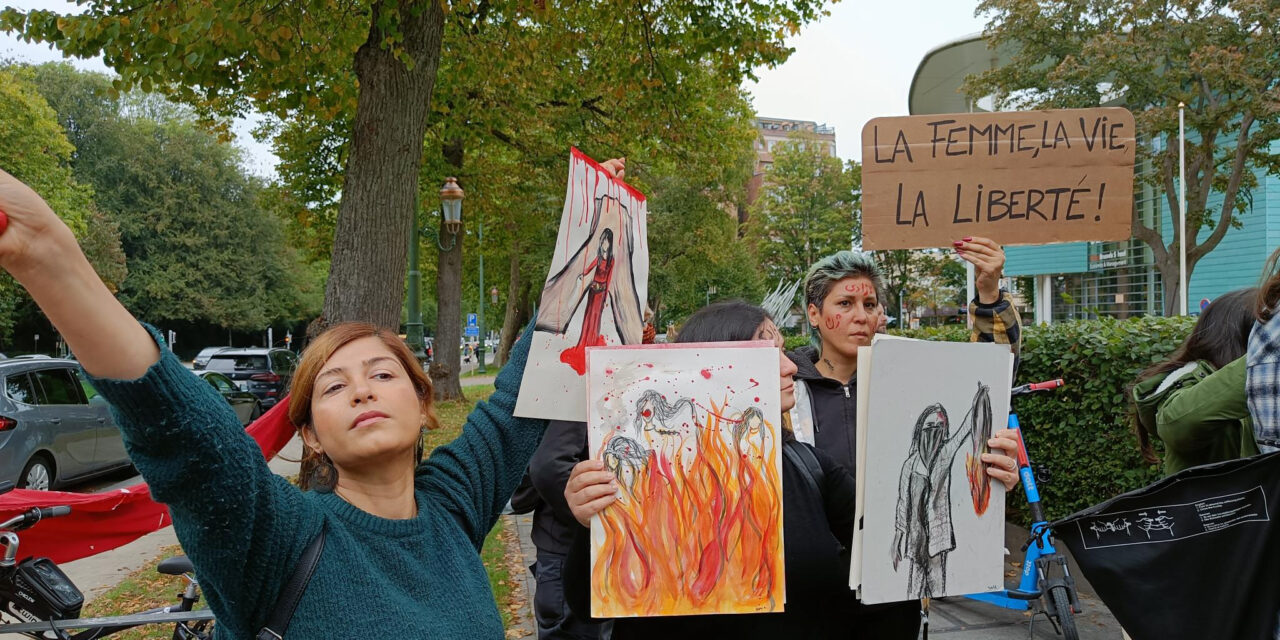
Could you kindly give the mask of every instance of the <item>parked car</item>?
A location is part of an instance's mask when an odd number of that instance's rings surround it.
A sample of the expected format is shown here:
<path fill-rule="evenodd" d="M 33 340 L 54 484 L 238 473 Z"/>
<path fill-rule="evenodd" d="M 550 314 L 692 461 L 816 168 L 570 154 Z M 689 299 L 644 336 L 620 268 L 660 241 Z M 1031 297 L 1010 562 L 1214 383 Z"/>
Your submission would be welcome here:
<path fill-rule="evenodd" d="M 254 394 L 243 390 L 232 380 L 226 376 L 215 371 L 204 370 L 195 373 L 208 383 L 224 397 L 236 413 L 242 424 L 246 426 L 263 413 L 262 404 Z"/>
<path fill-rule="evenodd" d="M 220 347 L 207 347 L 201 350 L 193 360 L 192 368 L 196 370 L 200 370 L 205 368 L 210 358 L 213 354 L 231 347 L 222 346 Z"/>
<path fill-rule="evenodd" d="M 286 349 L 250 348 L 228 348 L 217 352 L 210 357 L 205 369 L 223 374 L 232 380 L 240 389 L 251 393 L 257 397 L 263 409 L 269 409 L 285 395 L 297 364 L 297 359 L 294 353 Z"/>
<path fill-rule="evenodd" d="M 0 399 L 0 481 L 13 481 L 19 488 L 49 489 L 131 465 L 121 437 L 105 402 L 87 382 L 74 360 L 43 357 L 18 357 L 0 361 L 0 376 L 4 391 Z"/>

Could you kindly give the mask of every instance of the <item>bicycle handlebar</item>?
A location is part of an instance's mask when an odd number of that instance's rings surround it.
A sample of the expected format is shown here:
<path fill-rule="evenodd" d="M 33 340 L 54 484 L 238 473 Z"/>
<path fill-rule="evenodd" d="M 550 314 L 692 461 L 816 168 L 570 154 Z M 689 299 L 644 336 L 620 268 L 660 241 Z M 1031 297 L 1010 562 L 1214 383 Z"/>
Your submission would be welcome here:
<path fill-rule="evenodd" d="M 34 507 L 17 516 L 13 517 L 6 521 L 0 523 L 0 529 L 16 531 L 27 529 L 36 524 L 43 519 L 63 516 L 71 514 L 71 506 L 61 505 L 50 507 Z"/>
<path fill-rule="evenodd" d="M 1011 390 L 1011 396 L 1018 396 L 1041 391 L 1046 391 L 1056 389 L 1065 385 L 1065 381 L 1061 378 L 1052 380 L 1026 384 L 1015 387 Z"/>

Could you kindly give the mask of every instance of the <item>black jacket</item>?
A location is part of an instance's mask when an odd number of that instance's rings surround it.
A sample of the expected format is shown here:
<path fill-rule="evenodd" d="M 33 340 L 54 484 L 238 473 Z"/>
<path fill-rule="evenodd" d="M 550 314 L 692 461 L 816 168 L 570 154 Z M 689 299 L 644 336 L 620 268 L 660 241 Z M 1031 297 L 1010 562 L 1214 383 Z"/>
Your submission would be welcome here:
<path fill-rule="evenodd" d="M 856 375 L 847 385 L 823 376 L 817 369 L 818 352 L 813 346 L 805 346 L 787 354 L 798 369 L 794 378 L 805 383 L 810 395 L 813 413 L 815 448 L 830 456 L 839 464 L 856 477 L 856 456 L 855 447 L 857 406 L 856 391 Z"/>
<path fill-rule="evenodd" d="M 563 492 L 573 467 L 579 462 L 587 458 L 587 441 L 586 422 L 551 420 L 539 447 L 531 459 L 528 473 L 533 486 L 542 497 L 541 503 L 535 508 L 531 536 L 533 542 L 540 551 L 563 555 L 569 552 L 576 531 L 581 528 L 569 509 Z"/>
<path fill-rule="evenodd" d="M 850 625 L 861 608 L 848 588 L 848 579 L 855 498 L 855 486 L 853 476 L 829 456 L 803 443 L 790 439 L 785 446 L 810 448 L 822 469 L 820 494 L 813 491 L 811 477 L 787 456 L 782 457 L 783 512 L 786 598 L 785 611 L 780 613 L 633 618 L 616 619 L 612 638 L 619 640 L 634 638 L 659 638 L 663 640 L 720 638 L 749 639 L 817 639 L 850 637 Z M 577 525 L 574 547 L 566 562 L 565 572 L 566 599 L 574 612 L 589 612 L 589 530 Z"/>
<path fill-rule="evenodd" d="M 825 377 L 816 368 L 819 355 L 815 347 L 805 346 L 786 354 L 798 368 L 794 379 L 804 381 L 810 393 L 814 422 L 814 438 L 816 448 L 830 455 L 856 477 L 856 420 L 857 412 L 856 375 L 846 385 Z M 973 325 L 972 341 L 1009 344 L 1015 358 L 1015 375 L 1021 348 L 1021 321 L 1010 295 L 1002 290 L 999 299 L 992 303 L 980 303 L 976 299 L 969 304 L 969 315 Z"/>

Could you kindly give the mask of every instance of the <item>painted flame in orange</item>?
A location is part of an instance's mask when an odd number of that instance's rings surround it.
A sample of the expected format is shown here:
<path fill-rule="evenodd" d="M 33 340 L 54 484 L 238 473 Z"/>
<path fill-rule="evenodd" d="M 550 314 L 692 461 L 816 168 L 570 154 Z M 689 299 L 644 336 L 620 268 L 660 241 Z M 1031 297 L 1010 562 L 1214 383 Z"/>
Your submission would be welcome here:
<path fill-rule="evenodd" d="M 988 508 L 991 496 L 990 482 L 980 458 L 975 458 L 973 454 L 966 453 L 965 467 L 975 514 L 981 516 Z"/>
<path fill-rule="evenodd" d="M 783 610 L 784 588 L 781 487 L 777 428 L 769 423 L 735 444 L 732 430 L 735 420 L 721 416 L 722 410 L 713 403 L 704 425 L 696 425 L 694 453 L 677 452 L 675 460 L 661 460 L 659 451 L 650 451 L 648 464 L 639 469 L 630 485 L 621 482 L 622 498 L 598 515 L 604 534 L 603 541 L 593 534 L 592 615 L 604 617 L 770 612 Z"/>

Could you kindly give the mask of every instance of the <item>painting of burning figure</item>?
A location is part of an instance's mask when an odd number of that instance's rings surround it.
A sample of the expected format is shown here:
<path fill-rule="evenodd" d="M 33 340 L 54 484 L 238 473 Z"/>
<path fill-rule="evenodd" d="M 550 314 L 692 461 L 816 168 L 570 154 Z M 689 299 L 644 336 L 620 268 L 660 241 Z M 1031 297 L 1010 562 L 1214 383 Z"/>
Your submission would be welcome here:
<path fill-rule="evenodd" d="M 568 186 L 556 245 L 535 318 L 535 333 L 515 412 L 517 416 L 585 421 L 585 355 L 587 348 L 610 345 L 639 345 L 642 340 L 649 265 L 646 238 L 646 198 L 639 192 L 607 174 L 600 166 L 575 148 L 571 154 Z"/>
<path fill-rule="evenodd" d="M 591 529 L 591 615 L 598 617 L 618 617 L 769 612 L 783 610 L 785 594 L 782 536 L 781 431 L 777 349 L 770 342 L 601 347 L 587 349 L 588 432 L 590 452 L 618 477 L 619 499 L 593 519 Z"/>

